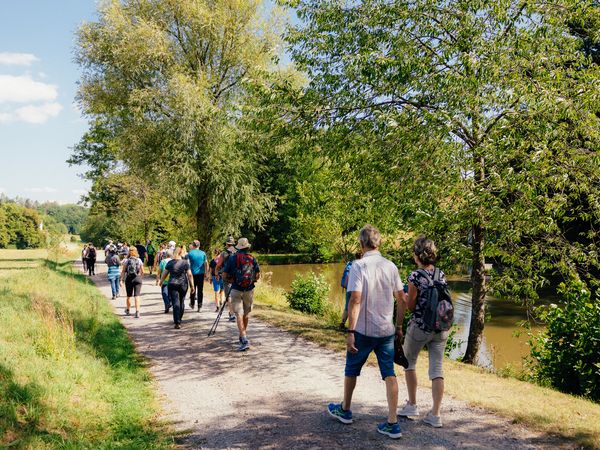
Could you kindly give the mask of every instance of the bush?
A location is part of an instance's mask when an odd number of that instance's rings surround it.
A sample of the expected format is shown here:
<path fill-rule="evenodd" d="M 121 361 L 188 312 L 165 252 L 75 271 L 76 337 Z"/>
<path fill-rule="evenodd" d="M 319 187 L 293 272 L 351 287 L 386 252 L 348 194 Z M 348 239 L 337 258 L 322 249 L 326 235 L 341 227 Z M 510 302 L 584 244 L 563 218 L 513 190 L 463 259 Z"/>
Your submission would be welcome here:
<path fill-rule="evenodd" d="M 547 324 L 546 330 L 536 335 L 530 334 L 531 355 L 529 364 L 534 380 L 541 384 L 550 386 L 567 393 L 584 396 L 596 401 L 600 401 L 600 299 L 592 300 L 589 292 L 582 283 L 576 283 L 568 288 L 561 284 L 559 291 L 564 297 L 565 303 L 560 306 L 553 304 L 537 308 L 536 312 L 539 318 Z"/>
<path fill-rule="evenodd" d="M 291 308 L 303 312 L 311 314 L 323 314 L 326 306 L 330 288 L 323 276 L 311 272 L 306 275 L 297 275 L 291 285 L 291 291 L 286 293 L 287 300 Z"/>

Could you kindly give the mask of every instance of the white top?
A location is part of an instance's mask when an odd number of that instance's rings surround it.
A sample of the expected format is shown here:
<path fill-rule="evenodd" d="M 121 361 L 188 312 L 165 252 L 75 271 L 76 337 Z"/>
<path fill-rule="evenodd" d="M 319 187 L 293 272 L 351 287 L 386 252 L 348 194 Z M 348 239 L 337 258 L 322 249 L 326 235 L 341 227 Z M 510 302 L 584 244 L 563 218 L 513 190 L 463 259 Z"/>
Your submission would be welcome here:
<path fill-rule="evenodd" d="M 361 298 L 360 309 L 355 331 L 361 334 L 371 337 L 387 337 L 395 334 L 395 328 L 393 323 L 394 309 L 394 298 L 393 293 L 402 291 L 403 287 L 398 270 L 394 263 L 386 259 L 376 250 L 365 252 L 362 259 L 354 261 L 349 273 L 348 292 L 361 292 Z"/>

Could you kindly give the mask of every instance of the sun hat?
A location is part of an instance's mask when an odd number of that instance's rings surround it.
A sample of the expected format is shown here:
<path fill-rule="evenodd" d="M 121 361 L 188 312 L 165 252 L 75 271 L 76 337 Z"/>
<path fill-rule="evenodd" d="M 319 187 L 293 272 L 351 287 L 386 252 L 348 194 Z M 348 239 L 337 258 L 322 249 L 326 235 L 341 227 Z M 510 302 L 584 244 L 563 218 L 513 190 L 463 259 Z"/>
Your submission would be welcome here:
<path fill-rule="evenodd" d="M 232 245 L 232 246 L 236 244 L 235 240 L 233 236 L 229 236 L 225 242 L 224 244 L 227 245 Z"/>
<path fill-rule="evenodd" d="M 243 237 L 239 239 L 236 246 L 236 249 L 241 250 L 249 248 L 251 246 L 247 238 L 246 238 Z"/>

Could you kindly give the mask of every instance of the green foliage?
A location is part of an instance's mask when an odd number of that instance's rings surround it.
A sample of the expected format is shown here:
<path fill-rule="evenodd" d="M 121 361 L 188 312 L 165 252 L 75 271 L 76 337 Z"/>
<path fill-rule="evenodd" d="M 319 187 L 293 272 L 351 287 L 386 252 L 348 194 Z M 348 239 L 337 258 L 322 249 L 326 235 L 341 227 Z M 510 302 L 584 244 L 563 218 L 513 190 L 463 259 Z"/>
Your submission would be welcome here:
<path fill-rule="evenodd" d="M 59 223 L 65 226 L 63 234 L 69 233 L 78 235 L 88 214 L 88 208 L 79 205 L 71 204 L 62 205 L 54 202 L 49 202 L 47 203 L 43 203 L 36 207 L 39 212 L 53 219 L 55 223 Z"/>
<path fill-rule="evenodd" d="M 561 291 L 564 302 L 560 305 L 553 304 L 537 308 L 537 315 L 546 325 L 546 329 L 535 336 L 530 334 L 531 357 L 529 362 L 535 380 L 542 384 L 550 386 L 567 393 L 584 396 L 600 403 L 600 297 L 592 298 L 590 293 L 580 281 L 568 286 L 561 284 Z"/>
<path fill-rule="evenodd" d="M 10 202 L 2 202 L 0 205 L 0 248 L 5 248 L 13 244 L 17 249 L 36 248 L 43 246 L 45 240 L 45 234 L 39 229 L 42 219 L 38 213 L 34 210 L 18 204 Z"/>
<path fill-rule="evenodd" d="M 291 308 L 306 313 L 320 315 L 325 311 L 326 306 L 330 289 L 329 285 L 323 276 L 311 272 L 305 275 L 298 274 L 291 285 L 291 290 L 285 294 Z"/>

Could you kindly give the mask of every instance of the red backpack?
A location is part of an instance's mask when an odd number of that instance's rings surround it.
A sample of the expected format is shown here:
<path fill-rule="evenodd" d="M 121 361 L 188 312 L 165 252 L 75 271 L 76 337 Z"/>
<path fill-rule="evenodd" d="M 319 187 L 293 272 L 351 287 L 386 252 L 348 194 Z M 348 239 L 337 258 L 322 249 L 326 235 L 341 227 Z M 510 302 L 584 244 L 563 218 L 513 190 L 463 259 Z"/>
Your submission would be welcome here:
<path fill-rule="evenodd" d="M 239 252 L 235 254 L 236 262 L 235 283 L 244 289 L 251 287 L 255 280 L 255 269 L 254 271 L 255 258 L 251 254 Z"/>

